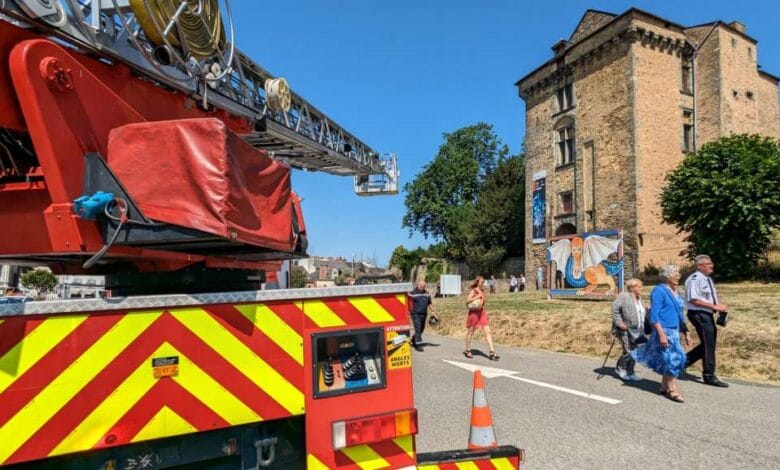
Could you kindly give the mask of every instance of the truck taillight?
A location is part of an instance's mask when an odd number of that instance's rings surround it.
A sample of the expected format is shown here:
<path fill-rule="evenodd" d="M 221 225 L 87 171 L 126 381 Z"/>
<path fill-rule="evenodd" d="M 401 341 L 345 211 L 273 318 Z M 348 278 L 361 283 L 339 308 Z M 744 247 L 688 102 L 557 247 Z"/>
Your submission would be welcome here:
<path fill-rule="evenodd" d="M 332 426 L 333 436 L 333 446 L 335 450 L 358 445 L 379 442 L 403 436 L 417 434 L 417 413 L 415 408 L 386 414 L 335 422 Z"/>

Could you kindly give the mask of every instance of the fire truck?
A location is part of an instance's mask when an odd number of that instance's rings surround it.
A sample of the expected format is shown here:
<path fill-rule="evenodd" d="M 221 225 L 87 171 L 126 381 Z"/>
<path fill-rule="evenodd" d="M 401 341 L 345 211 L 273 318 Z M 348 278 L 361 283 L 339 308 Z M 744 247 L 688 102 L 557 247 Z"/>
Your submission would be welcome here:
<path fill-rule="evenodd" d="M 514 447 L 418 454 L 414 446 L 418 427 L 413 396 L 406 283 L 311 289 L 268 288 L 286 284 L 278 275 L 282 263 L 306 255 L 307 232 L 298 196 L 291 189 L 290 172 L 299 169 L 352 177 L 357 195 L 396 194 L 399 174 L 394 154 L 378 154 L 236 48 L 230 3 L 205 0 L 1 0 L 0 15 L 0 260 L 6 264 L 48 266 L 54 273 L 104 275 L 110 298 L 0 304 L 0 466 L 9 468 L 124 469 L 165 468 L 300 468 L 323 469 L 442 468 L 517 468 L 521 452 Z"/>

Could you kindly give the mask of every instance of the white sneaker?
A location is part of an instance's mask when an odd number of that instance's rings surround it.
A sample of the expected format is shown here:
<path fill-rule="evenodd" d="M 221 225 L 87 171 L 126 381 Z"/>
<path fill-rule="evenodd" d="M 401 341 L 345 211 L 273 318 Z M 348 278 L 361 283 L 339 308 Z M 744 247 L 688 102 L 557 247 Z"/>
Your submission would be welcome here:
<path fill-rule="evenodd" d="M 631 381 L 641 381 L 642 379 L 642 377 L 635 373 L 630 375 L 626 378 Z"/>
<path fill-rule="evenodd" d="M 628 376 L 626 371 L 623 369 L 619 368 L 615 368 L 616 373 L 621 380 L 628 380 Z"/>

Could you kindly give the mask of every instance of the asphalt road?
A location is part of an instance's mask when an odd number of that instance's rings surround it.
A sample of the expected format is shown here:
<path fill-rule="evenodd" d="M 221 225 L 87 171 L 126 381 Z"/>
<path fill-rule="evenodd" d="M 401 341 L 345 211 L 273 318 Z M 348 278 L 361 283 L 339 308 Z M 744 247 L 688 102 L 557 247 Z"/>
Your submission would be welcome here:
<path fill-rule="evenodd" d="M 701 384 L 693 377 L 679 383 L 686 402 L 681 405 L 657 394 L 660 377 L 641 367 L 636 368 L 644 380 L 630 384 L 621 382 L 610 369 L 601 371 L 602 360 L 519 348 L 499 347 L 500 361 L 492 362 L 476 353 L 473 360 L 463 357 L 463 341 L 426 334 L 425 352 L 413 352 L 415 398 L 419 416 L 418 452 L 465 448 L 468 440 L 473 372 L 445 361 L 497 368 L 504 371 L 485 369 L 487 399 L 492 411 L 495 430 L 499 444 L 513 444 L 526 450 L 526 468 L 584 468 L 589 469 L 624 468 L 771 468 L 780 469 L 780 388 L 732 381 L 730 388 L 724 389 Z M 618 351 L 614 351 L 608 366 L 614 366 Z M 487 349 L 484 343 L 475 343 L 476 347 Z M 608 374 L 597 381 L 600 372 Z"/>

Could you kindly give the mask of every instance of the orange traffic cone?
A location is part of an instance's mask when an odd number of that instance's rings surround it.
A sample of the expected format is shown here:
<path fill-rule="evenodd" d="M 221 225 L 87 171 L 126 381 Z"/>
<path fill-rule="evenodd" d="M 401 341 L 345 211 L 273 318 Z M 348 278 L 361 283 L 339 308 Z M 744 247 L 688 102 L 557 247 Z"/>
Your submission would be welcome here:
<path fill-rule="evenodd" d="M 468 447 L 470 449 L 488 448 L 497 447 L 497 443 L 494 432 L 491 413 L 487 403 L 484 380 L 480 370 L 474 371 L 473 399 L 471 417 L 471 423 Z"/>

